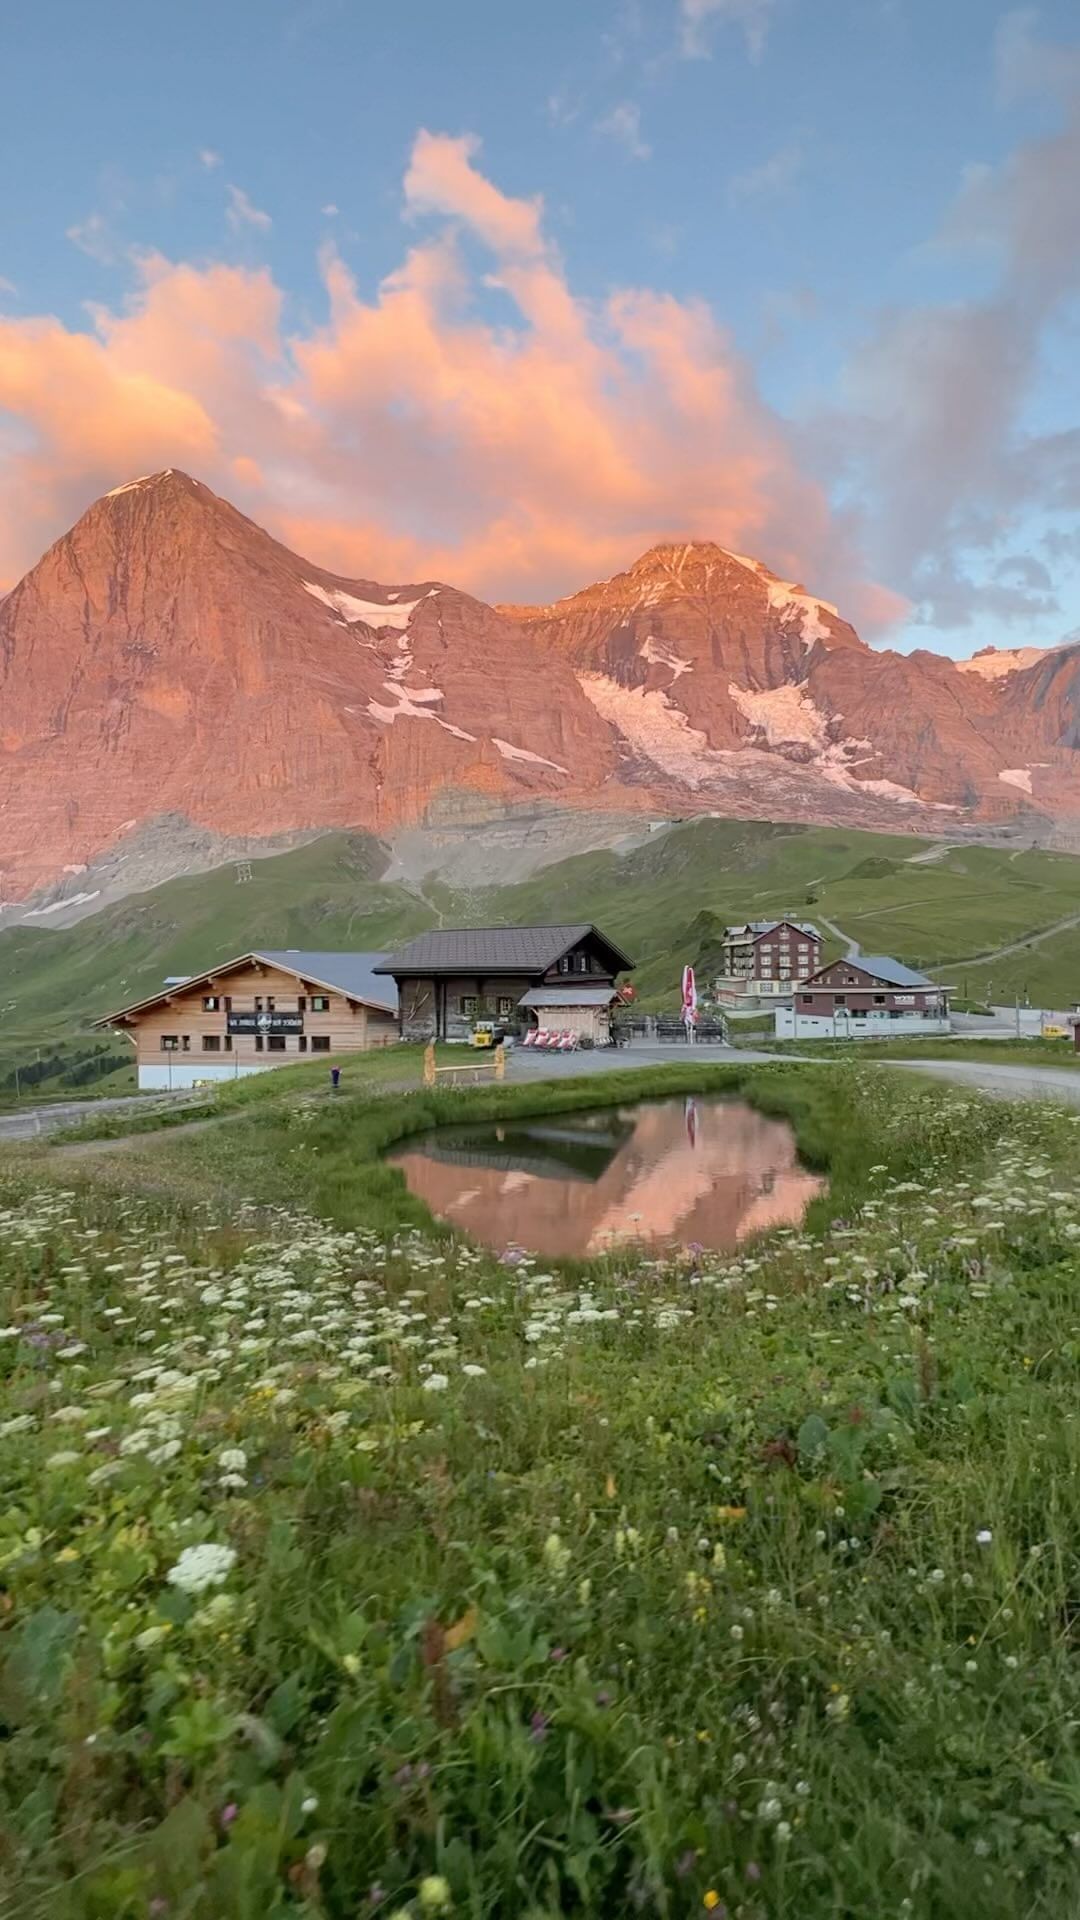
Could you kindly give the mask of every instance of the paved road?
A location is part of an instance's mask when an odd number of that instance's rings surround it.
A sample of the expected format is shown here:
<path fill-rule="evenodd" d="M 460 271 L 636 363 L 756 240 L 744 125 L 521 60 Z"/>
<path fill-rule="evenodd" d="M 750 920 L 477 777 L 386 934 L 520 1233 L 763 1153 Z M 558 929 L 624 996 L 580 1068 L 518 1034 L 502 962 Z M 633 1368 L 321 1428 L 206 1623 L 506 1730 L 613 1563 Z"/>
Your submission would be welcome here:
<path fill-rule="evenodd" d="M 0 1115 L 0 1143 L 35 1138 L 75 1123 L 92 1115 L 128 1109 L 146 1111 L 146 1096 L 126 1096 L 30 1106 L 25 1105 Z M 186 1096 L 176 1095 L 179 1100 Z"/>
<path fill-rule="evenodd" d="M 879 1064 L 967 1085 L 993 1096 L 1016 1099 L 1053 1098 L 1080 1106 L 1080 1069 L 944 1060 L 873 1062 Z M 637 1044 L 622 1050 L 596 1050 L 559 1056 L 515 1050 L 508 1058 L 508 1078 L 518 1084 L 533 1080 L 580 1076 L 584 1074 L 685 1062 L 689 1056 L 685 1045 L 664 1047 Z M 778 1056 L 754 1050 L 701 1045 L 692 1055 L 697 1064 L 777 1064 Z M 784 1063 L 823 1065 L 821 1059 L 784 1055 Z"/>

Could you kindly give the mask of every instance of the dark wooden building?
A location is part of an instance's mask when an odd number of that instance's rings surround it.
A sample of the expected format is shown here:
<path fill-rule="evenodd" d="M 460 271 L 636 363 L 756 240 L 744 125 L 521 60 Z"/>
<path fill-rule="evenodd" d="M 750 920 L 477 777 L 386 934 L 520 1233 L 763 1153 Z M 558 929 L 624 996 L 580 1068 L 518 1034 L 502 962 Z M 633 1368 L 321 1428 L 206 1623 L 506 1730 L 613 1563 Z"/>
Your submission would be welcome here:
<path fill-rule="evenodd" d="M 392 976 L 398 989 L 401 1035 L 406 1041 L 467 1040 L 477 1020 L 488 1017 L 511 1029 L 554 1028 L 603 1044 L 610 1036 L 610 1010 L 618 998 L 617 975 L 632 969 L 634 963 L 594 926 L 578 925 L 433 930 L 386 958 L 376 971 Z"/>

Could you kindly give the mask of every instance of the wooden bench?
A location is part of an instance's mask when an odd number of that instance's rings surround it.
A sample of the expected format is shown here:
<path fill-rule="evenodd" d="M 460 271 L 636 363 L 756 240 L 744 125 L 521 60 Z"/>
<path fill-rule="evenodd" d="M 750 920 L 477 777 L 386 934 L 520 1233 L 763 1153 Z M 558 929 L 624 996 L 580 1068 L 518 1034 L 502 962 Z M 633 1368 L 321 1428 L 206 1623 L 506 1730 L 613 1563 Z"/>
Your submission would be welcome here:
<path fill-rule="evenodd" d="M 427 1087 L 435 1087 L 442 1076 L 470 1076 L 489 1074 L 497 1081 L 505 1079 L 505 1048 L 500 1044 L 492 1050 L 490 1058 L 476 1061 L 462 1061 L 443 1066 L 436 1066 L 436 1054 L 434 1044 L 430 1042 L 425 1049 L 423 1060 L 423 1084 Z"/>

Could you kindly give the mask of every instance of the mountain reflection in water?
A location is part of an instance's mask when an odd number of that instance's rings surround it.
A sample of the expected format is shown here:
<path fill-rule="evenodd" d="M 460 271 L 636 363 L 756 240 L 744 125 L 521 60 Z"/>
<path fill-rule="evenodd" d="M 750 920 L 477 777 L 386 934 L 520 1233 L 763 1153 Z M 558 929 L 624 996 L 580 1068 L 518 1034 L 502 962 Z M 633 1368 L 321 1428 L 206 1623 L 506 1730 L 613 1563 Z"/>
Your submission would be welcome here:
<path fill-rule="evenodd" d="M 401 1147 L 390 1156 L 403 1173 L 410 1189 L 438 1216 L 457 1224 L 478 1240 L 500 1249 L 514 1244 L 546 1255 L 588 1257 L 624 1240 L 729 1248 L 762 1229 L 798 1222 L 824 1182 L 799 1164 L 791 1127 L 740 1102 L 681 1098 L 597 1111 L 441 1129 Z"/>

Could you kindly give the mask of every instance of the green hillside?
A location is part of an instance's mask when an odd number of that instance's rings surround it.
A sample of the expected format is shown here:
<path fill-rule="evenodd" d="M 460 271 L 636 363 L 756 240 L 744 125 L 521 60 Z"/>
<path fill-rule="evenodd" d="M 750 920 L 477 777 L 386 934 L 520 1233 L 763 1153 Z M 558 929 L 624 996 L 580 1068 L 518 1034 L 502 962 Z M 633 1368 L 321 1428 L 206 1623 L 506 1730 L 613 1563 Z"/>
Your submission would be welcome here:
<path fill-rule="evenodd" d="M 15 929 L 0 936 L 0 1081 L 15 1063 L 83 1034 L 92 1018 L 154 990 L 168 973 L 193 972 L 255 946 L 381 949 L 435 924 L 586 920 L 598 922 L 638 960 L 638 992 L 654 1004 L 673 1000 L 684 960 L 707 969 L 725 920 L 792 912 L 829 922 L 868 951 L 884 951 L 999 1000 L 1027 990 L 1036 1004 L 1066 1006 L 1080 996 L 1080 860 L 1067 855 L 965 846 L 947 849 L 917 838 L 755 822 L 700 820 L 661 834 L 627 855 L 593 852 L 548 867 L 526 882 L 456 895 L 433 880 L 420 892 L 381 881 L 386 851 L 367 835 L 336 833 L 290 853 L 252 863 L 250 880 L 239 884 L 233 867 L 176 881 L 128 899 L 69 930 Z M 1074 915 L 1079 926 L 1040 941 L 1035 936 Z M 1017 953 L 983 961 L 978 957 L 1015 942 Z"/>

